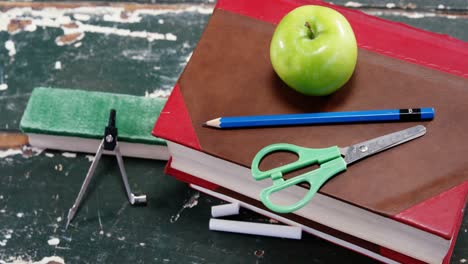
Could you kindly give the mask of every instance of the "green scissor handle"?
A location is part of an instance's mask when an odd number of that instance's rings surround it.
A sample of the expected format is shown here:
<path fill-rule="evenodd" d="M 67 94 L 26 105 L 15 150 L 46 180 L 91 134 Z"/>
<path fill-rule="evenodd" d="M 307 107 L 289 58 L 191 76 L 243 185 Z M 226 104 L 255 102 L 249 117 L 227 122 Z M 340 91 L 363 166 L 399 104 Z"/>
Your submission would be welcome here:
<path fill-rule="evenodd" d="M 262 180 L 266 178 L 272 178 L 273 185 L 263 190 L 260 195 L 262 201 L 265 206 L 271 210 L 280 213 L 288 213 L 298 210 L 309 202 L 321 186 L 329 179 L 340 172 L 346 170 L 346 163 L 342 157 L 339 149 L 337 146 L 319 149 L 306 148 L 284 143 L 278 143 L 266 147 L 260 150 L 253 159 L 251 169 L 254 180 Z M 302 182 L 306 182 L 311 186 L 306 195 L 301 200 L 294 204 L 285 206 L 276 205 L 270 200 L 270 196 L 274 193 Z M 298 155 L 298 160 L 288 164 L 266 171 L 260 171 L 259 166 L 263 158 L 272 153 L 279 151 L 291 152 Z M 283 174 L 302 168 L 306 167 L 315 164 L 321 164 L 320 168 L 303 174 L 287 180 L 282 179 Z"/>

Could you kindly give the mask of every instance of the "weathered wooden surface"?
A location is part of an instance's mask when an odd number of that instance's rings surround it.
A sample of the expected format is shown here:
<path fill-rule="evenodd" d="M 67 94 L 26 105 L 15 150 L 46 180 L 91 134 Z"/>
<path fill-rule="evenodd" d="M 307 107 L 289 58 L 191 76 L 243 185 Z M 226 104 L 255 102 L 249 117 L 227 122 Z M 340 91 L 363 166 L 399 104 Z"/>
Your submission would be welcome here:
<path fill-rule="evenodd" d="M 0 150 L 0 262 L 27 261 L 38 261 L 45 257 L 57 256 L 69 263 L 273 263 L 279 262 L 304 263 L 337 263 L 341 262 L 374 263 L 370 259 L 314 237 L 307 235 L 300 241 L 213 232 L 207 230 L 211 206 L 222 202 L 189 189 L 186 185 L 162 173 L 164 162 L 133 159 L 124 159 L 133 190 L 149 195 L 148 207 L 131 207 L 126 199 L 115 160 L 106 156 L 99 167 L 81 207 L 71 227 L 65 232 L 66 213 L 75 199 L 90 163 L 91 156 L 50 151 L 27 150 Z M 76 88 L 148 96 L 166 96 L 182 71 L 205 26 L 214 3 L 206 0 L 140 1 L 150 5 L 118 4 L 107 9 L 97 8 L 79 9 L 76 3 L 61 4 L 44 2 L 22 3 L 2 3 L 0 17 L 0 130 L 16 131 L 31 91 L 34 87 L 41 86 Z M 384 1 L 361 1 L 353 4 L 348 1 L 335 1 L 336 4 L 347 5 L 379 16 L 468 41 L 466 1 L 456 0 L 444 1 L 443 6 L 458 10 L 442 13 L 439 1 L 420 1 L 395 1 L 395 8 Z M 464 220 L 451 263 L 461 263 L 468 258 L 468 214 Z M 244 210 L 236 219 L 266 222 L 270 220 Z M 11 9 L 14 5 L 36 7 L 33 15 L 24 9 Z M 45 9 L 53 5 L 69 9 Z M 60 46 L 62 40 L 67 40 L 72 43 Z M 19 24 L 15 19 L 30 20 Z M 116 29 L 129 29 L 124 32 Z"/>

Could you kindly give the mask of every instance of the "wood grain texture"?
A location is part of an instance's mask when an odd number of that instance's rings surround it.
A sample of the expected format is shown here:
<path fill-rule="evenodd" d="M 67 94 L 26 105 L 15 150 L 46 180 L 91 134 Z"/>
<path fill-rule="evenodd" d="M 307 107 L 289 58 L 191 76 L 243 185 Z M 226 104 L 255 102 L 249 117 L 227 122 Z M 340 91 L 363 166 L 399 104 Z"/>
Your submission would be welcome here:
<path fill-rule="evenodd" d="M 25 134 L 19 133 L 11 133 L 1 132 L 0 130 L 0 149 L 19 148 L 24 145 L 28 144 L 28 138 Z"/>

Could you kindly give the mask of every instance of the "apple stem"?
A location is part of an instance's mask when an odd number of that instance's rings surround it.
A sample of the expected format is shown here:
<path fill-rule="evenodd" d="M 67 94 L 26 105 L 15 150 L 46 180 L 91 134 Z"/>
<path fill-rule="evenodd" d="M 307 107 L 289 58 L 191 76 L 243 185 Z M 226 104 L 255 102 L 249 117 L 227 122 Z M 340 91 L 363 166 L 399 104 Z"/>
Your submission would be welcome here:
<path fill-rule="evenodd" d="M 305 22 L 304 26 L 308 28 L 308 34 L 309 38 L 314 39 L 315 37 L 315 35 L 310 24 L 308 23 L 310 22 Z"/>

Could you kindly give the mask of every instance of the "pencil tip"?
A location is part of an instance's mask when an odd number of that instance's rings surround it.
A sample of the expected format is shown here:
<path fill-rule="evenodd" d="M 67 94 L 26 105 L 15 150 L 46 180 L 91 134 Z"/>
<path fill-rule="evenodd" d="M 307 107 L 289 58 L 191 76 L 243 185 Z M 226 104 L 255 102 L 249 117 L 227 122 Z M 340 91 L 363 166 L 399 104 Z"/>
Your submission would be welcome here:
<path fill-rule="evenodd" d="M 209 127 L 220 128 L 220 123 L 221 125 L 220 118 L 215 118 L 217 119 L 213 119 L 206 122 L 204 124 L 205 127 Z"/>

